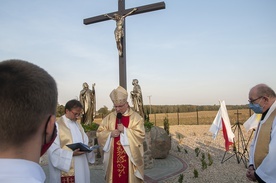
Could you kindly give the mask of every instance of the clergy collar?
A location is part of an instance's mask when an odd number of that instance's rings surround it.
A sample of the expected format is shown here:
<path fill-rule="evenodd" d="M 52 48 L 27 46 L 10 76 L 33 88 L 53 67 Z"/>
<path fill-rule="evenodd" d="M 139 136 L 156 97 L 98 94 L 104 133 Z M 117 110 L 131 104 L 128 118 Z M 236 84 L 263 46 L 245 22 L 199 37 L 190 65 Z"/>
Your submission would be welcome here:
<path fill-rule="evenodd" d="M 262 114 L 261 120 L 263 120 L 265 117 L 270 108 L 269 108 L 263 113 Z"/>
<path fill-rule="evenodd" d="M 64 121 L 67 123 L 75 123 L 77 122 L 70 119 L 68 117 L 67 118 L 65 114 L 64 116 Z"/>
<path fill-rule="evenodd" d="M 129 113 L 129 108 L 122 114 L 125 115 Z"/>

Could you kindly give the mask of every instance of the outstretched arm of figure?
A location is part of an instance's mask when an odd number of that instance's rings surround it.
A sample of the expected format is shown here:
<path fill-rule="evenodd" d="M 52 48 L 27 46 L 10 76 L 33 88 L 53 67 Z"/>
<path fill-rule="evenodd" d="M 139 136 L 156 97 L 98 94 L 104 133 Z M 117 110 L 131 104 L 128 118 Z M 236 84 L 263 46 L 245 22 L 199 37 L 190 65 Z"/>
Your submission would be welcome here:
<path fill-rule="evenodd" d="M 129 15 L 138 10 L 136 9 L 138 8 L 134 8 L 133 10 L 126 14 L 122 16 L 124 18 Z"/>
<path fill-rule="evenodd" d="M 115 20 L 115 19 L 107 14 L 105 14 L 103 15 L 113 20 Z"/>
<path fill-rule="evenodd" d="M 93 83 L 92 86 L 92 93 L 95 94 L 95 83 Z"/>

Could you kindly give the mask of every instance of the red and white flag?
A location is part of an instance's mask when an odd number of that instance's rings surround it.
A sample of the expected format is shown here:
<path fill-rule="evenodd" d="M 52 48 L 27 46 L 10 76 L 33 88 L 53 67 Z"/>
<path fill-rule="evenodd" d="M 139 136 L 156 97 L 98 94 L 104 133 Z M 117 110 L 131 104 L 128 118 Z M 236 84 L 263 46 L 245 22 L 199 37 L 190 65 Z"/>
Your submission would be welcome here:
<path fill-rule="evenodd" d="M 222 101 L 220 103 L 220 108 L 209 130 L 209 131 L 213 133 L 213 138 L 215 139 L 220 129 L 222 129 L 224 138 L 225 140 L 225 150 L 227 151 L 229 150 L 229 146 L 233 144 L 235 135 L 234 134 L 232 131 L 230 122 L 226 107 L 225 103 L 226 102 Z"/>

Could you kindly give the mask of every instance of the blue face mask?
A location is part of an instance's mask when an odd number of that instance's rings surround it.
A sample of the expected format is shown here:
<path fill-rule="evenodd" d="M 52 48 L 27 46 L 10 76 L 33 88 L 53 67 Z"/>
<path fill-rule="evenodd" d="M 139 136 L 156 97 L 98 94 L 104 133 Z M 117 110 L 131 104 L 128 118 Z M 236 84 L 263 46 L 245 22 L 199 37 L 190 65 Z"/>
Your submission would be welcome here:
<path fill-rule="evenodd" d="M 253 110 L 256 114 L 262 114 L 263 110 L 263 108 L 259 105 L 261 104 L 255 104 L 249 103 L 249 108 Z"/>

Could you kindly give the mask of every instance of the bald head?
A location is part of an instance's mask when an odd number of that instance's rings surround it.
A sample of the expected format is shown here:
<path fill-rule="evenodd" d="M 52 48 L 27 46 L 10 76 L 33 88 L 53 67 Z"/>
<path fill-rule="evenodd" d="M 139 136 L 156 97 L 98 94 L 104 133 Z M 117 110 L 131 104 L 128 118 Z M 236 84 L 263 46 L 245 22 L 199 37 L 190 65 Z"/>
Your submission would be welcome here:
<path fill-rule="evenodd" d="M 262 97 L 260 96 L 275 98 L 276 96 L 275 92 L 270 87 L 265 84 L 258 84 L 252 88 L 249 93 L 249 97 L 251 93 L 252 94 L 258 95 L 256 96 L 258 97 Z"/>

